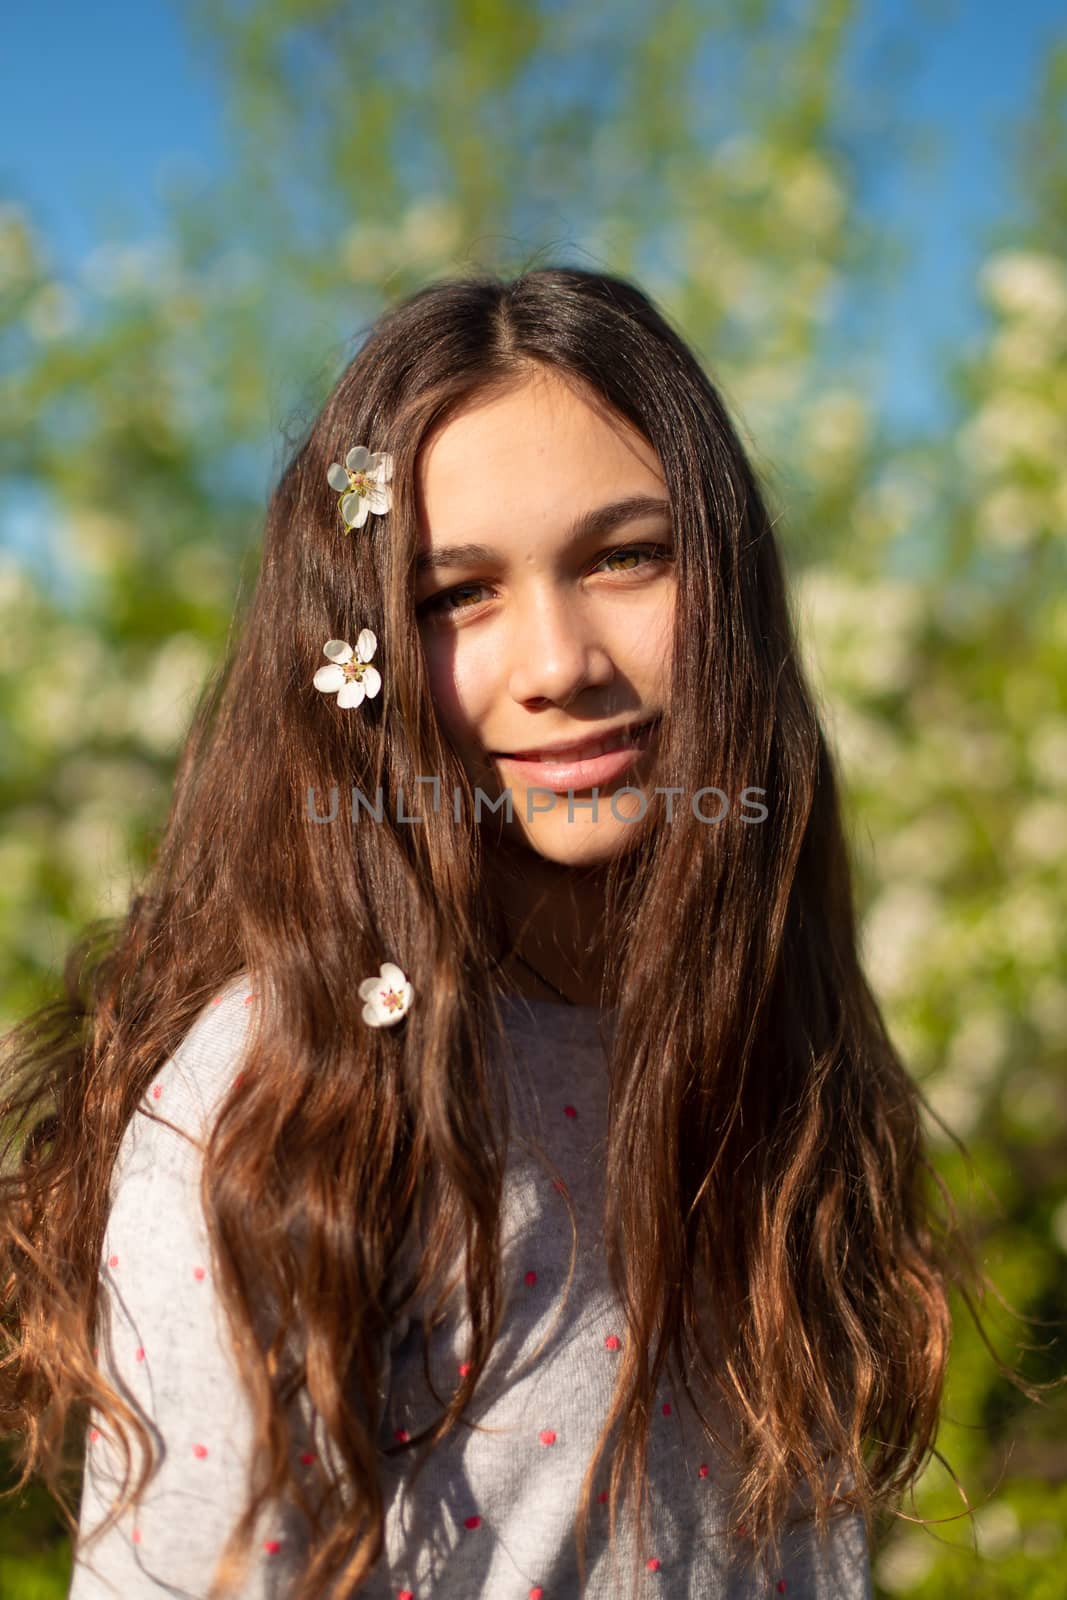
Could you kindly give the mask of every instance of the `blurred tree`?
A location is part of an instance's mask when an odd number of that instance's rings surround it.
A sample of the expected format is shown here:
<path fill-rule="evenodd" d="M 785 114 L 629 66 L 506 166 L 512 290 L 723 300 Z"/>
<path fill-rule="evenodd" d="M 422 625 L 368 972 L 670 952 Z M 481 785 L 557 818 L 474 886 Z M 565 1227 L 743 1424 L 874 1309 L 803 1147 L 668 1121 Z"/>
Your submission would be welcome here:
<path fill-rule="evenodd" d="M 971 1193 L 969 1173 L 934 1123 L 944 1176 L 976 1213 L 991 1275 L 1011 1303 L 1044 1323 L 1022 1331 L 998 1313 L 1007 1349 L 1020 1336 L 1031 1345 L 1022 1370 L 1044 1382 L 1065 1372 L 1062 1332 L 1067 1301 L 1067 967 L 1064 844 L 1067 834 L 1067 354 L 1067 261 L 1065 253 L 1067 46 L 1050 53 L 1033 115 L 1019 135 L 1018 218 L 998 231 L 977 278 L 988 314 L 986 335 L 974 352 L 953 363 L 955 413 L 943 437 L 928 442 L 939 478 L 936 513 L 910 527 L 903 542 L 922 597 L 906 676 L 882 703 L 896 728 L 892 781 L 863 793 L 862 810 L 875 840 L 877 890 L 866 923 L 876 984 L 936 1111 L 968 1142 L 984 1193 Z M 891 1592 L 922 1597 L 1067 1595 L 1062 1550 L 1067 1518 L 1067 1404 L 1061 1390 L 1038 1409 L 998 1380 L 970 1321 L 960 1317 L 941 1446 L 976 1502 L 977 1559 L 959 1547 L 971 1534 L 967 1522 L 939 1530 L 952 1546 L 942 1550 L 926 1535 L 899 1528 L 882 1554 L 878 1575 Z M 921 1481 L 916 1508 L 926 1516 L 950 1516 L 961 1501 L 943 1469 L 935 1464 Z"/>
<path fill-rule="evenodd" d="M 1030 137 L 1030 211 L 982 268 L 992 321 L 985 347 L 957 370 L 957 414 L 935 438 L 892 436 L 866 397 L 879 331 L 861 316 L 865 292 L 901 258 L 863 213 L 864 184 L 890 151 L 893 106 L 854 105 L 841 63 L 857 8 L 840 0 L 787 9 L 764 4 L 580 7 L 492 0 L 410 0 L 378 13 L 328 0 L 258 0 L 188 8 L 189 27 L 215 65 L 231 121 L 233 165 L 205 186 L 174 189 L 165 237 L 149 244 L 103 243 L 72 276 L 53 268 L 27 214 L 10 204 L 0 215 L 0 503 L 33 527 L 33 548 L 0 564 L 0 932 L 9 959 L 0 979 L 0 1026 L 23 1014 L 50 989 L 66 948 L 88 919 L 118 914 L 163 825 L 175 754 L 194 698 L 253 575 L 270 476 L 379 309 L 441 274 L 567 259 L 637 276 L 700 351 L 738 418 L 780 510 L 811 672 L 848 779 L 869 968 L 903 1052 L 999 1199 L 972 1196 L 957 1151 L 931 1119 L 947 1179 L 989 1232 L 991 1268 L 1012 1302 L 1037 1317 L 1062 1315 L 1067 1239 L 1064 1163 L 1063 779 L 1067 776 L 1064 562 L 1067 299 L 1064 270 L 1064 53 L 1054 55 Z M 961 1310 L 942 1447 L 979 1510 L 980 1566 L 967 1548 L 967 1520 L 932 1533 L 894 1526 L 874 1565 L 880 1594 L 1064 1596 L 1064 1401 L 1030 1408 L 1004 1383 Z M 0 1592 L 64 1596 L 69 1566 L 64 1537 L 35 1498 L 0 1513 Z M 936 1461 L 916 1496 L 919 1515 L 951 1516 L 961 1502 Z M 1030 1358 L 1035 1378 L 1062 1369 L 1058 1346 Z"/>

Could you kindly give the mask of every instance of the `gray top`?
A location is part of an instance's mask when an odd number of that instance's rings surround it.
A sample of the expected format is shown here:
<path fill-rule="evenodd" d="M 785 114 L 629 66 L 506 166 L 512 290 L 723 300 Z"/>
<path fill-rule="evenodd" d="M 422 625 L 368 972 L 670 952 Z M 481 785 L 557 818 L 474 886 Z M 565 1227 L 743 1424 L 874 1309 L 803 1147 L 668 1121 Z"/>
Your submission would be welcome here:
<path fill-rule="evenodd" d="M 371 1600 L 579 1600 L 575 1522 L 583 1474 L 609 1409 L 625 1324 L 600 1251 L 600 1183 L 608 1085 L 603 1037 L 613 1013 L 512 997 L 504 999 L 515 1136 L 509 1150 L 502 1239 L 505 1315 L 500 1337 L 469 1413 L 480 1429 L 461 1426 L 433 1451 L 411 1495 L 405 1490 L 411 1455 L 380 1460 L 387 1506 L 385 1554 L 361 1593 Z M 221 1307 L 214 1293 L 206 1226 L 199 1203 L 199 1150 L 167 1127 L 135 1113 L 116 1162 L 101 1268 L 99 1362 L 121 1393 L 125 1386 L 152 1419 L 164 1463 L 139 1504 L 76 1562 L 68 1600 L 207 1594 L 215 1562 L 243 1504 L 251 1427 Z M 648 1493 L 637 1592 L 665 1600 L 749 1600 L 783 1594 L 794 1600 L 870 1600 L 869 1558 L 861 1517 L 837 1517 L 823 1545 L 806 1526 L 785 1535 L 780 1568 L 752 1576 L 734 1557 L 743 1534 L 727 1526 L 719 1464 L 684 1393 L 663 1374 L 650 1424 Z M 208 1005 L 146 1094 L 145 1105 L 199 1137 L 239 1067 L 254 995 L 246 979 L 235 979 Z M 416 1431 L 440 1410 L 425 1384 L 421 1321 L 413 1314 L 396 1325 L 381 1364 L 382 1445 Z M 292 1596 L 308 1545 L 297 1509 L 283 1505 L 263 1517 L 239 1600 Z M 614 1576 L 607 1535 L 610 1448 L 600 1460 L 586 1546 L 587 1600 L 616 1600 L 628 1592 L 633 1533 L 621 1498 Z M 121 1458 L 93 1417 L 87 1440 L 80 1534 L 99 1526 L 117 1491 Z M 441 1395 L 457 1382 L 470 1328 L 459 1297 L 429 1339 L 430 1372 Z M 329 1445 L 303 1397 L 293 1430 L 298 1471 Z M 573 1240 L 565 1200 L 528 1135 L 552 1158 L 574 1206 L 578 1235 L 573 1279 L 564 1298 Z"/>

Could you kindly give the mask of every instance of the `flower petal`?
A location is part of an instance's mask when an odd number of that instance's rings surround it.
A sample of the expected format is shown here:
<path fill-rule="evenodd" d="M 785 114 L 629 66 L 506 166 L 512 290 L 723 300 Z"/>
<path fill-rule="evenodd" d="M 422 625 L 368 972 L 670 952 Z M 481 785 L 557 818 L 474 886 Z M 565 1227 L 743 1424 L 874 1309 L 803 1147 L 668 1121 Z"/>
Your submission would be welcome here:
<path fill-rule="evenodd" d="M 377 643 L 376 636 L 370 628 L 363 628 L 357 638 L 355 650 L 357 658 L 360 662 L 368 662 L 373 657 Z"/>
<path fill-rule="evenodd" d="M 335 693 L 343 689 L 347 681 L 341 665 L 328 665 L 318 669 L 313 678 L 313 686 L 325 693 Z"/>
<path fill-rule="evenodd" d="M 362 676 L 362 684 L 367 697 L 374 697 L 380 691 L 382 679 L 380 674 L 374 666 L 369 666 Z"/>
<path fill-rule="evenodd" d="M 392 962 L 386 962 L 381 965 L 380 972 L 382 981 L 389 986 L 398 988 L 405 984 L 406 976 L 399 966 Z"/>
<path fill-rule="evenodd" d="M 330 486 L 339 492 L 345 492 L 349 487 L 349 477 L 344 467 L 338 463 L 332 463 L 328 470 L 327 477 Z"/>
<path fill-rule="evenodd" d="M 391 510 L 392 504 L 392 490 L 387 486 L 380 486 L 371 484 L 368 488 L 364 499 L 364 503 L 370 511 L 378 515 L 384 514 Z"/>
<path fill-rule="evenodd" d="M 353 655 L 352 647 L 345 641 L 337 639 L 329 639 L 324 646 L 324 654 L 332 661 L 343 664 L 351 660 Z"/>
<path fill-rule="evenodd" d="M 363 980 L 359 985 L 357 993 L 360 999 L 366 1001 L 375 993 L 380 985 L 381 981 L 380 975 L 376 975 Z"/>
<path fill-rule="evenodd" d="M 338 705 L 344 708 L 351 708 L 358 707 L 365 697 L 366 692 L 362 683 L 356 680 L 349 680 L 339 692 L 337 698 Z"/>
<path fill-rule="evenodd" d="M 391 1012 L 388 1012 L 380 1018 L 376 1026 L 389 1027 L 394 1025 L 403 1019 L 404 1013 L 403 1009 Z"/>
<path fill-rule="evenodd" d="M 362 1014 L 362 1020 L 368 1025 L 372 1027 L 380 1027 L 387 1024 L 387 1019 L 382 1017 L 372 1005 L 368 1003 L 363 1007 Z"/>
<path fill-rule="evenodd" d="M 393 477 L 394 459 L 391 453 L 381 452 L 374 455 L 373 462 L 372 476 L 375 482 L 383 485 Z"/>
<path fill-rule="evenodd" d="M 347 526 L 357 529 L 362 527 L 367 519 L 369 508 L 368 500 L 364 496 L 357 493 L 353 493 L 343 498 L 341 505 L 341 511 Z"/>
<path fill-rule="evenodd" d="M 353 472 L 365 472 L 374 464 L 372 454 L 366 446 L 359 445 L 350 449 L 345 459 L 346 466 Z"/>

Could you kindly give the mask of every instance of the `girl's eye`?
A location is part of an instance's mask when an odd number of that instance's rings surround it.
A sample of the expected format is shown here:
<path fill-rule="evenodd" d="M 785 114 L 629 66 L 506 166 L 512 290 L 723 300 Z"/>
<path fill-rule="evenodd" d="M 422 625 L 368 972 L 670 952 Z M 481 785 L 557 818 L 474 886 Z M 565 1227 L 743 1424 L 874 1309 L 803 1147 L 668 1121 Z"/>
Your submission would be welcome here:
<path fill-rule="evenodd" d="M 631 557 L 647 556 L 652 561 L 671 560 L 671 553 L 667 547 L 659 544 L 650 545 L 633 545 L 618 547 L 601 557 L 597 564 L 615 560 L 619 558 L 628 562 Z M 624 567 L 615 567 L 614 571 L 635 571 L 637 566 L 629 565 Z"/>
<path fill-rule="evenodd" d="M 454 606 L 448 603 L 456 598 L 460 600 L 471 591 L 476 592 L 487 587 L 483 584 L 474 582 L 464 585 L 456 586 L 428 599 L 417 608 L 419 612 L 425 612 L 433 615 L 452 614 L 463 609 L 471 609 L 470 605 L 458 604 Z"/>
<path fill-rule="evenodd" d="M 487 585 L 476 581 L 447 589 L 421 603 L 417 608 L 418 613 L 438 617 L 451 617 L 464 610 L 474 609 L 480 602 L 479 593 L 488 589 Z M 619 546 L 597 559 L 593 571 L 607 563 L 620 560 L 628 564 L 607 569 L 619 573 L 633 572 L 645 563 L 638 559 L 643 557 L 652 562 L 673 560 L 673 555 L 669 548 L 660 544 Z"/>

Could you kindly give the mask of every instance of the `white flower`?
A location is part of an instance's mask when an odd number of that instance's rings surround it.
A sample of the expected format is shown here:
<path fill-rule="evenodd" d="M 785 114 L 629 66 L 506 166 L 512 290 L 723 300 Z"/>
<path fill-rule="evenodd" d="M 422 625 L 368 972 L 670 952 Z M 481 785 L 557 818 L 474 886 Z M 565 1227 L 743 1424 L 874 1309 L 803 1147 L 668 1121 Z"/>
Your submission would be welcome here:
<path fill-rule="evenodd" d="M 372 453 L 366 446 L 357 445 L 348 452 L 344 465 L 334 463 L 329 467 L 327 475 L 330 485 L 339 492 L 339 504 L 343 519 L 350 529 L 362 528 L 370 512 L 380 515 L 390 511 L 392 503 L 392 492 L 388 485 L 393 473 L 393 456 L 386 452 Z"/>
<path fill-rule="evenodd" d="M 391 961 L 381 965 L 378 976 L 365 979 L 359 986 L 359 997 L 366 1002 L 362 1014 L 363 1022 L 372 1027 L 391 1026 L 402 1019 L 410 1007 L 413 995 L 412 985 L 407 980 L 403 971 Z"/>
<path fill-rule="evenodd" d="M 980 270 L 979 281 L 987 296 L 1005 314 L 1018 316 L 1046 326 L 1053 326 L 1067 314 L 1067 275 L 1062 260 L 1048 253 L 1007 250 L 993 254 Z"/>
<path fill-rule="evenodd" d="M 374 697 L 379 692 L 382 679 L 375 666 L 368 665 L 375 652 L 377 642 L 375 634 L 367 627 L 358 634 L 355 650 L 345 641 L 336 639 L 327 640 L 323 651 L 332 664 L 318 668 L 313 679 L 313 686 L 325 693 L 336 693 L 338 706 L 347 707 L 358 707 L 365 697 Z"/>

